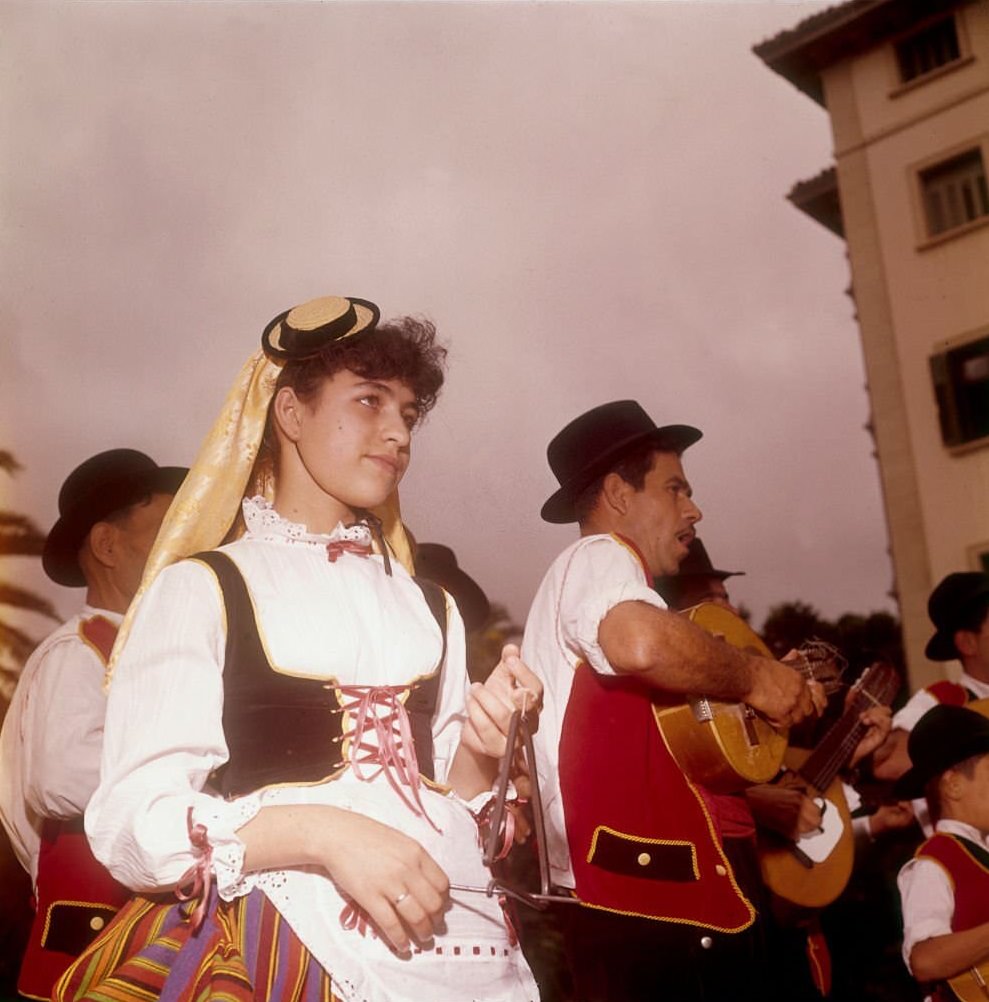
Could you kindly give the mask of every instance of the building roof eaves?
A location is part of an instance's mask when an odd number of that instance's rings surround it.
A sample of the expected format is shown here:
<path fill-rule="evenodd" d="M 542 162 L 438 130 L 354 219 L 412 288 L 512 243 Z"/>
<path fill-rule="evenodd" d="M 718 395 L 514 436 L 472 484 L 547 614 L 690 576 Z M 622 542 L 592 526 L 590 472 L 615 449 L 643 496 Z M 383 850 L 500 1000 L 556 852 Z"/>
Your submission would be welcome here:
<path fill-rule="evenodd" d="M 926 0 L 922 7 L 909 0 L 847 0 L 847 2 L 823 10 L 753 47 L 753 51 L 769 67 L 787 79 L 819 104 L 824 104 L 823 88 L 820 77 L 821 71 L 843 58 L 870 47 L 939 11 L 962 5 L 958 0 Z"/>

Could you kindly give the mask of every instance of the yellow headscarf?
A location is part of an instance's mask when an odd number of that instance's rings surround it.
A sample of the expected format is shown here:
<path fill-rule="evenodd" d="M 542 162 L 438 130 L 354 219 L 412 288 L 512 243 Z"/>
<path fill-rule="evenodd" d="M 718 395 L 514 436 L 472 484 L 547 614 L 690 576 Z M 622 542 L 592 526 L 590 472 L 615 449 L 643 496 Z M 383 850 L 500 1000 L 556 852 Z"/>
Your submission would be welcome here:
<path fill-rule="evenodd" d="M 119 631 L 105 676 L 104 687 L 108 687 L 137 609 L 150 584 L 166 566 L 199 552 L 212 549 L 224 542 L 237 515 L 258 454 L 275 385 L 284 362 L 271 360 L 259 349 L 244 365 L 188 474 L 167 511 L 146 564 L 139 589 L 129 607 Z M 397 490 L 371 512 L 381 520 L 383 537 L 391 555 L 413 573 L 412 549 L 401 519 Z M 348 301 L 335 297 L 326 297 L 299 306 L 276 320 L 297 314 L 310 316 Z M 264 493 L 270 496 L 274 485 L 269 480 Z M 364 328 L 358 325 L 352 334 Z"/>

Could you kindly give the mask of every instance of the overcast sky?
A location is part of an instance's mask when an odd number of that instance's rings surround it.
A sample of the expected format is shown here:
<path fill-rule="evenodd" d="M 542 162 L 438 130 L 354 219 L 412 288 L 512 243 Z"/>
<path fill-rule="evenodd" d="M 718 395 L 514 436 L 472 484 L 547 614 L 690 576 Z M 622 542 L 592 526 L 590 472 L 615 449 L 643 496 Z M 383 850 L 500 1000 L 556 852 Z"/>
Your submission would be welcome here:
<path fill-rule="evenodd" d="M 521 619 L 545 569 L 576 530 L 540 522 L 538 509 L 556 485 L 544 458 L 547 440 L 581 410 L 615 398 L 636 397 L 657 421 L 694 423 L 706 433 L 684 460 L 705 518 L 699 529 L 717 565 L 749 572 L 732 590 L 760 622 L 773 602 L 802 598 L 829 615 L 889 608 L 891 575 L 860 351 L 843 242 L 789 205 L 785 192 L 832 162 L 827 113 L 758 61 L 750 47 L 826 6 L 815 2 L 483 3 L 58 2 L 0 2 L 1 244 L 0 437 L 27 468 L 4 487 L 3 504 L 52 525 L 60 482 L 79 461 L 107 447 L 136 446 L 163 463 L 189 463 L 240 366 L 274 313 L 320 294 L 348 294 L 374 300 L 386 316 L 417 312 L 432 317 L 451 349 L 447 388 L 419 436 L 402 493 L 406 520 L 420 539 L 447 542 L 489 594 Z M 31 562 L 11 561 L 0 573 L 47 591 L 68 616 L 83 593 L 51 586 Z"/>

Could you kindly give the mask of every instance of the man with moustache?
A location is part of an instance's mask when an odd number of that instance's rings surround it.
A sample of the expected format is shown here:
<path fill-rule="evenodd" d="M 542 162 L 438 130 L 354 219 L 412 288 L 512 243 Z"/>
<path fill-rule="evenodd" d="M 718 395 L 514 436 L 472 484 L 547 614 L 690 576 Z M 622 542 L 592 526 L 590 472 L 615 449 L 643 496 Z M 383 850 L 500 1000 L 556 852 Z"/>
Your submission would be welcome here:
<path fill-rule="evenodd" d="M 574 419 L 549 443 L 548 460 L 560 486 L 542 508 L 542 518 L 553 523 L 578 522 L 580 537 L 551 564 L 529 612 L 522 657 L 544 681 L 544 707 L 535 741 L 547 823 L 547 843 L 554 884 L 572 890 L 580 904 L 560 907 L 567 949 L 578 1000 L 624 1002 L 660 998 L 719 1000 L 767 997 L 752 970 L 738 971 L 737 935 L 751 927 L 756 915 L 724 852 L 716 823 L 716 801 L 684 776 L 664 742 L 653 714 L 653 694 L 698 692 L 748 703 L 778 726 L 793 725 L 813 710 L 815 694 L 801 675 L 786 665 L 727 646 L 669 609 L 652 587 L 654 577 L 677 573 L 702 514 L 693 501 L 680 457 L 702 434 L 688 425 L 657 426 L 638 403 L 624 399 L 599 406 Z"/>
<path fill-rule="evenodd" d="M 41 560 L 47 576 L 60 585 L 87 588 L 84 608 L 46 638 L 33 653 L 22 672 L 0 734 L 0 818 L 19 861 L 34 882 L 35 918 L 17 982 L 20 995 L 30 998 L 48 998 L 58 977 L 105 925 L 129 895 L 92 857 L 83 829 L 83 812 L 98 782 L 105 710 L 104 673 L 120 622 L 138 588 L 145 563 L 163 517 L 187 470 L 160 466 L 142 452 L 116 448 L 91 457 L 69 474 L 58 495 L 59 518 L 48 535 Z"/>

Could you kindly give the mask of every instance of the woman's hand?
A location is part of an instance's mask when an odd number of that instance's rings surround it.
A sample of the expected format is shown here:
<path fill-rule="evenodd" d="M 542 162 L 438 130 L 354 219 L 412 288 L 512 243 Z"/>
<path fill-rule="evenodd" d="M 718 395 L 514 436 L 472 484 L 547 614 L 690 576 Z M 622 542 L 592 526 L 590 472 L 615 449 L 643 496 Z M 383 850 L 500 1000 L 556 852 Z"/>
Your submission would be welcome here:
<path fill-rule="evenodd" d="M 512 716 L 516 710 L 523 710 L 533 731 L 542 705 L 543 687 L 541 681 L 520 659 L 518 646 L 510 643 L 503 648 L 501 659 L 484 683 L 472 683 L 467 702 L 467 715 L 461 745 L 478 754 L 498 759 L 505 755 L 508 731 Z"/>
<path fill-rule="evenodd" d="M 344 894 L 353 900 L 397 953 L 408 953 L 412 937 L 421 944 L 428 942 L 441 922 L 448 903 L 449 882 L 445 873 L 419 843 L 397 830 L 357 812 L 322 805 L 278 806 L 265 807 L 238 832 L 246 848 L 244 870 L 277 869 L 302 865 L 315 865 L 325 870 Z"/>
<path fill-rule="evenodd" d="M 542 705 L 543 688 L 540 679 L 520 660 L 518 646 L 510 644 L 503 648 L 502 657 L 485 682 L 472 684 L 467 699 L 466 716 L 460 744 L 447 778 L 449 785 L 463 798 L 468 800 L 491 788 L 497 774 L 499 761 L 506 751 L 508 731 L 513 713 L 519 708 L 525 713 L 532 729 Z"/>

